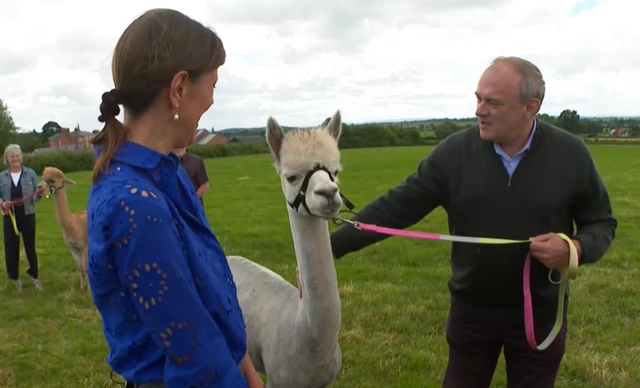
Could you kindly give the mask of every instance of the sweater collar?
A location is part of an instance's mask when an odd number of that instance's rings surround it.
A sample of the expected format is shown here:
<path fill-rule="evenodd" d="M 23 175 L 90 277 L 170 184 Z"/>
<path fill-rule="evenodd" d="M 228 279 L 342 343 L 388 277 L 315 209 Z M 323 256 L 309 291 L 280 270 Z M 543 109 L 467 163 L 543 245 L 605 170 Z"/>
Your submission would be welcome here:
<path fill-rule="evenodd" d="M 530 150 L 531 144 L 535 134 L 537 130 L 537 119 L 534 119 L 534 123 L 527 140 L 523 147 L 514 155 L 514 157 Z M 508 157 L 507 155 L 500 145 L 494 142 L 493 143 L 493 147 L 496 153 L 502 156 Z"/>

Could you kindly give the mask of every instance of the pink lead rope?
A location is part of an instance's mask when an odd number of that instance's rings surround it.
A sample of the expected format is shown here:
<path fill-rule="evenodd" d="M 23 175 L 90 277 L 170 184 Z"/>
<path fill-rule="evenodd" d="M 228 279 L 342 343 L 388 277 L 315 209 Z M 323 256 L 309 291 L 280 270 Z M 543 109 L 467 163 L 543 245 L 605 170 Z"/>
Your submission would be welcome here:
<path fill-rule="evenodd" d="M 560 271 L 561 277 L 560 281 L 555 282 L 550 278 L 554 270 L 549 271 L 549 281 L 555 284 L 559 284 L 556 320 L 550 333 L 540 345 L 536 343 L 531 291 L 530 286 L 530 267 L 532 257 L 530 251 L 526 257 L 523 272 L 524 318 L 526 338 L 528 343 L 533 349 L 544 350 L 554 341 L 562 326 L 564 311 L 564 297 L 568 281 L 576 278 L 578 267 L 578 257 L 577 250 L 572 240 L 562 232 L 557 234 L 568 243 L 570 250 L 569 265 L 567 269 Z M 377 226 L 377 225 L 351 221 L 338 216 L 334 221 L 338 223 L 346 222 L 361 230 L 390 235 L 422 239 L 436 240 L 468 243 L 491 244 L 514 244 L 529 243 L 529 240 L 516 240 L 492 238 L 457 236 L 403 230 Z"/>

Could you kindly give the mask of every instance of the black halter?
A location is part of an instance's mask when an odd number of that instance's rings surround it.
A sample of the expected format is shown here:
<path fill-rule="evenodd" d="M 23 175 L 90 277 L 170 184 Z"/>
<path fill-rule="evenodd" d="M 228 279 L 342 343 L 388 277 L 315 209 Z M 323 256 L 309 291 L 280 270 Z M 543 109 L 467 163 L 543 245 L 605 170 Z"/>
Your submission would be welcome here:
<path fill-rule="evenodd" d="M 54 195 L 60 190 L 64 188 L 65 186 L 64 181 L 61 186 L 55 186 L 55 183 L 54 185 L 53 181 L 46 180 L 45 183 L 48 187 L 50 192 L 50 194 Z"/>
<path fill-rule="evenodd" d="M 306 202 L 306 193 L 311 178 L 313 174 L 319 171 L 325 171 L 329 176 L 332 182 L 334 182 L 335 178 L 331 172 L 325 167 L 317 164 L 314 168 L 307 172 L 305 176 L 299 191 L 293 202 L 293 203 L 287 201 L 290 207 L 298 211 L 301 204 L 310 215 L 314 215 L 310 210 Z M 349 210 L 353 210 L 354 206 L 340 191 L 340 195 L 345 205 Z"/>

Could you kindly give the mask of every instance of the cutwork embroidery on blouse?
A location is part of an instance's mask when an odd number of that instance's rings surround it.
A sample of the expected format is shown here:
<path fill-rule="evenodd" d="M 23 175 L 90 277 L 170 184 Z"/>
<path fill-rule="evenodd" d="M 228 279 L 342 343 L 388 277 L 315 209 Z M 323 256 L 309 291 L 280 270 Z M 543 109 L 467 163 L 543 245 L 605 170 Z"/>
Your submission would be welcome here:
<path fill-rule="evenodd" d="M 219 279 L 219 284 L 205 284 L 199 276 L 193 276 L 187 264 L 189 252 L 185 245 L 185 225 L 164 201 L 164 196 L 150 188 L 146 182 L 133 178 L 120 183 L 112 182 L 97 186 L 92 193 L 98 203 L 93 204 L 89 220 L 91 228 L 101 235 L 100 239 L 112 247 L 103 251 L 113 250 L 119 260 L 93 263 L 98 283 L 106 282 L 104 286 L 111 290 L 116 281 L 120 284 L 117 290 L 109 294 L 116 312 L 120 312 L 131 324 L 140 325 L 140 320 L 150 321 L 150 335 L 163 350 L 172 364 L 178 366 L 194 361 L 198 357 L 215 357 L 211 350 L 200 347 L 202 339 L 212 340 L 214 344 L 222 345 L 222 341 L 236 341 L 235 347 L 240 338 L 224 339 L 224 332 L 232 334 L 234 329 L 244 330 L 242 316 L 233 297 L 235 289 L 223 256 L 218 260 L 215 252 L 208 253 L 204 246 L 194 245 L 198 259 L 194 263 L 210 268 Z M 187 308 L 185 317 L 172 313 L 179 311 L 181 298 L 180 293 L 193 286 L 194 293 L 204 292 L 202 301 L 208 314 L 201 317 L 195 315 L 190 319 L 188 315 L 194 313 Z M 206 373 L 199 373 L 187 386 L 209 386 L 227 376 L 226 365 L 215 365 L 226 369 L 208 369 Z M 234 313 L 238 315 L 223 324 L 218 332 L 203 326 L 210 313 L 216 319 L 229 316 Z M 131 341 L 130 346 L 144 346 L 150 338 L 142 341 Z M 178 261 L 181 257 L 185 260 L 184 268 L 176 267 Z M 235 350 L 233 354 L 236 359 L 244 355 Z M 177 310 L 168 307 L 177 303 Z"/>

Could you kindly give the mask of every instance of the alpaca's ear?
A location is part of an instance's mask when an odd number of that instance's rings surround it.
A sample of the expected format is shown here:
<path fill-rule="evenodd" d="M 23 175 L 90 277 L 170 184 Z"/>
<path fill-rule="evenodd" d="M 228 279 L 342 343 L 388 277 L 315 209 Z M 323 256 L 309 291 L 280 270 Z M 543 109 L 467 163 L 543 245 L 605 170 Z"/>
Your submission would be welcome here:
<path fill-rule="evenodd" d="M 336 141 L 337 142 L 341 134 L 342 128 L 341 114 L 339 110 L 337 110 L 331 118 L 329 122 L 326 127 L 329 133 Z"/>
<path fill-rule="evenodd" d="M 266 140 L 273 156 L 276 161 L 279 161 L 280 157 L 280 153 L 283 141 L 284 136 L 284 132 L 280 125 L 273 117 L 269 117 L 266 127 Z"/>
<path fill-rule="evenodd" d="M 65 184 L 74 185 L 76 184 L 76 182 L 68 178 L 64 177 L 63 179 Z"/>

